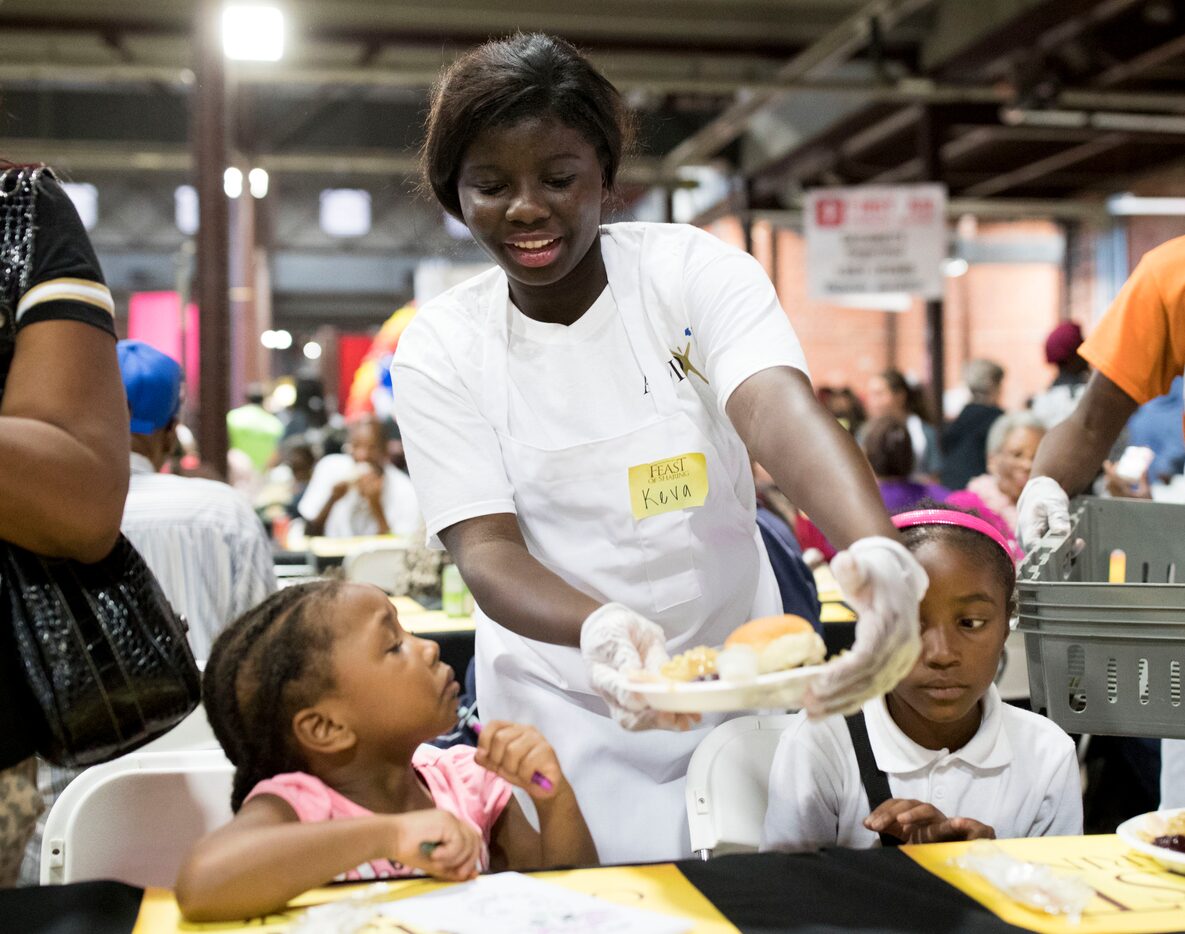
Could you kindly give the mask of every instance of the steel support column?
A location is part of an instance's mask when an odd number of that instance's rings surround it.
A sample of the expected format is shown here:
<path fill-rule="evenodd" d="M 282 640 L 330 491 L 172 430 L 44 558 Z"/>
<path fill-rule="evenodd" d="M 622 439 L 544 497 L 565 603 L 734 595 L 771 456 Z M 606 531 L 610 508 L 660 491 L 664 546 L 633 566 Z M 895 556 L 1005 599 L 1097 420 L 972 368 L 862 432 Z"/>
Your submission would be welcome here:
<path fill-rule="evenodd" d="M 930 366 L 929 392 L 931 415 L 941 421 L 943 410 L 943 395 L 945 383 L 944 326 L 944 308 L 942 299 L 926 301 L 925 314 L 927 349 Z M 923 170 L 922 180 L 928 182 L 941 182 L 943 177 L 941 154 L 941 142 L 942 132 L 939 118 L 932 108 L 926 108 L 918 121 L 917 147 Z"/>
<path fill-rule="evenodd" d="M 223 477 L 226 473 L 228 445 L 226 415 L 229 407 L 230 345 L 228 277 L 229 218 L 222 180 L 226 166 L 225 67 L 220 37 L 222 3 L 217 0 L 199 0 L 195 25 L 197 76 L 193 97 L 192 139 L 200 216 L 197 242 L 195 295 L 200 309 L 200 373 L 198 438 L 202 459 Z"/>

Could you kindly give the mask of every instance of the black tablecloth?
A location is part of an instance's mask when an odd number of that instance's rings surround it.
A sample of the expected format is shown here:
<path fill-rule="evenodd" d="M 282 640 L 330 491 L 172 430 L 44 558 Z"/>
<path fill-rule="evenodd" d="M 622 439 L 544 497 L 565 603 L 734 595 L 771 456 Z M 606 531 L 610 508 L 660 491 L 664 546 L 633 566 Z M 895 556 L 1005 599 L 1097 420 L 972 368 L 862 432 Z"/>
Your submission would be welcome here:
<path fill-rule="evenodd" d="M 752 854 L 725 856 L 705 862 L 687 860 L 676 864 L 686 877 L 744 934 L 872 932 L 879 934 L 1002 934 L 1022 931 L 1001 921 L 976 902 L 929 873 L 896 849 L 858 851 L 835 849 L 816 854 Z M 62 886 L 0 891 L 0 931 L 24 934 L 129 934 L 134 926 L 142 891 L 116 882 L 90 882 Z"/>
<path fill-rule="evenodd" d="M 999 934 L 1024 930 L 1003 922 L 977 902 L 925 870 L 899 850 L 879 849 L 865 850 L 834 849 L 810 854 L 750 854 L 719 857 L 706 862 L 682 861 L 677 868 L 744 934 L 771 934 L 775 932 L 800 932 L 804 934 L 848 934 L 855 931 L 883 934 Z"/>
<path fill-rule="evenodd" d="M 0 890 L 0 932 L 7 934 L 121 934 L 131 934 L 139 911 L 142 890 L 122 883 L 101 881 L 76 883 L 68 885 L 36 887 Z"/>

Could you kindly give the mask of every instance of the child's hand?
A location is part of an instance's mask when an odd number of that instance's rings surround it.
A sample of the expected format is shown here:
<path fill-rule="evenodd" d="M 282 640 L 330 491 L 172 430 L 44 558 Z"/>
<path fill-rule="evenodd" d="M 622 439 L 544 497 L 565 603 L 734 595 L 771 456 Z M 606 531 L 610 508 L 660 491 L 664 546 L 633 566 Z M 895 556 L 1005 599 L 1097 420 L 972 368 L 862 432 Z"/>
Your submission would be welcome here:
<path fill-rule="evenodd" d="M 961 841 L 977 839 L 995 839 L 995 833 L 992 827 L 970 818 L 960 817 L 948 818 L 931 804 L 909 799 L 891 799 L 884 802 L 865 819 L 864 823 L 867 828 L 878 833 L 886 833 L 910 844 Z"/>
<path fill-rule="evenodd" d="M 394 840 L 391 855 L 402 864 L 418 869 L 432 876 L 451 881 L 463 881 L 477 877 L 483 839 L 476 829 L 444 810 L 430 809 L 393 815 Z"/>
<path fill-rule="evenodd" d="M 479 738 L 475 761 L 480 766 L 497 774 L 512 784 L 524 789 L 534 800 L 549 799 L 568 789 L 568 785 L 551 746 L 534 727 L 503 721 L 489 721 L 484 723 Z M 531 780 L 536 773 L 546 778 L 552 786 L 549 791 Z"/>

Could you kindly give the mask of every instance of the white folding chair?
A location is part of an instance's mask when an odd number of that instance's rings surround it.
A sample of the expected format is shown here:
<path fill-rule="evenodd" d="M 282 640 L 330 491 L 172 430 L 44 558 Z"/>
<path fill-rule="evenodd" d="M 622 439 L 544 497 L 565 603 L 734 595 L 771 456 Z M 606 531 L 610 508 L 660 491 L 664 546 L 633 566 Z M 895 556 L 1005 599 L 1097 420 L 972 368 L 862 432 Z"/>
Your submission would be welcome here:
<path fill-rule="evenodd" d="M 691 756 L 686 783 L 686 799 L 691 847 L 702 859 L 728 852 L 752 851 L 758 849 L 768 799 L 769 773 L 779 737 L 792 720 L 793 713 L 743 717 L 727 721 L 709 733 Z"/>
<path fill-rule="evenodd" d="M 220 748 L 161 752 L 137 752 L 83 771 L 61 794 L 47 816 L 41 854 L 40 881 L 42 885 L 97 879 L 113 879 L 134 885 L 172 888 L 185 853 L 202 835 L 231 820 L 230 796 L 234 769 Z"/>
<path fill-rule="evenodd" d="M 342 569 L 345 579 L 352 582 L 372 584 L 391 594 L 405 593 L 407 589 L 407 545 L 402 543 L 378 545 L 362 548 L 347 554 L 343 560 Z"/>
<path fill-rule="evenodd" d="M 136 753 L 162 752 L 178 750 L 203 749 L 219 749 L 220 747 L 207 718 L 203 704 L 199 704 L 190 714 L 170 730 L 138 749 Z"/>

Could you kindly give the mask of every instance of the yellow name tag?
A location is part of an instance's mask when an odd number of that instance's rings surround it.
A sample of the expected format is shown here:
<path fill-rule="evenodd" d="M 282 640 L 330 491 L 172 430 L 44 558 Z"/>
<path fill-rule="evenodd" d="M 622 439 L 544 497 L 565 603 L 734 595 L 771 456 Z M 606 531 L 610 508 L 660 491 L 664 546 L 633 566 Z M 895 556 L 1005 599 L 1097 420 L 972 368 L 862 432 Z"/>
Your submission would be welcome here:
<path fill-rule="evenodd" d="M 636 520 L 672 511 L 703 506 L 709 491 L 709 482 L 705 455 L 701 453 L 689 453 L 670 458 L 628 468 L 632 512 Z"/>

